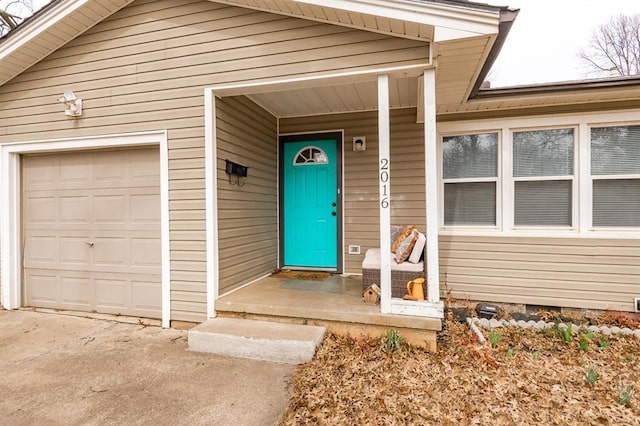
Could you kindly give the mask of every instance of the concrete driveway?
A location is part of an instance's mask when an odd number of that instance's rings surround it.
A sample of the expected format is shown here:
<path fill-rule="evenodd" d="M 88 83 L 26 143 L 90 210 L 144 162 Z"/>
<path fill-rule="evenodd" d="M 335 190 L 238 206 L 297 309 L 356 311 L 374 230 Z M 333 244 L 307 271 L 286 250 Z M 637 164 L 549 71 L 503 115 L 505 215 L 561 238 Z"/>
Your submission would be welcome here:
<path fill-rule="evenodd" d="M 150 326 L 48 313 L 0 310 L 0 411 L 3 425 L 68 425 L 72 424 L 93 425 L 117 424 L 136 425 L 199 425 L 270 425 L 277 422 L 289 403 L 288 381 L 295 371 L 295 366 L 268 362 L 231 358 L 187 351 L 187 332 Z"/>

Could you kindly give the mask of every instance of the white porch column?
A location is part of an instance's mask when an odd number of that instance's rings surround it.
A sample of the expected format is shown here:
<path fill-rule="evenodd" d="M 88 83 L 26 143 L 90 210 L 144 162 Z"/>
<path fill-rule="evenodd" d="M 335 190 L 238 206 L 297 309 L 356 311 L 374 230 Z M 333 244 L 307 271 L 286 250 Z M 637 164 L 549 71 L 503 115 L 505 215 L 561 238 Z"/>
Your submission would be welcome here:
<path fill-rule="evenodd" d="M 438 198 L 437 149 L 436 114 L 435 79 L 435 69 L 424 70 L 423 80 L 424 98 L 424 132 L 425 154 L 426 228 L 426 256 L 428 291 L 428 301 L 434 303 L 439 302 L 439 265 L 438 242 L 439 216 L 438 218 Z"/>
<path fill-rule="evenodd" d="M 215 302 L 219 294 L 219 278 L 218 232 L 217 181 L 216 177 L 217 163 L 217 136 L 216 113 L 216 98 L 213 89 L 205 88 L 204 92 L 205 116 L 205 179 L 206 239 L 206 301 L 207 319 L 216 317 Z"/>
<path fill-rule="evenodd" d="M 390 231 L 390 161 L 389 148 L 390 144 L 389 103 L 389 84 L 387 75 L 380 75 L 378 78 L 378 111 L 379 155 L 379 217 L 380 227 L 379 231 L 380 235 L 380 276 L 381 298 L 381 313 L 391 313 L 391 269 L 389 252 L 391 252 Z"/>

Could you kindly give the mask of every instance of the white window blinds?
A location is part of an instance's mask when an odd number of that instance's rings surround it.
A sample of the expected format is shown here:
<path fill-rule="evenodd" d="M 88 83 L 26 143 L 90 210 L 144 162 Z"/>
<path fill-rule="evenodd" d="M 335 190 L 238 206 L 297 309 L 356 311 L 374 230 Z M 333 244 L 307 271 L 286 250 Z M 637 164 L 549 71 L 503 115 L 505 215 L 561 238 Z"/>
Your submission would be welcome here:
<path fill-rule="evenodd" d="M 591 128 L 591 160 L 592 190 L 592 215 L 594 227 L 640 227 L 640 126 L 616 126 L 595 128 Z"/>
<path fill-rule="evenodd" d="M 445 137 L 443 141 L 443 167 L 444 191 L 444 225 L 496 225 L 496 212 L 498 165 L 498 133 L 483 133 Z"/>
<path fill-rule="evenodd" d="M 553 129 L 517 132 L 513 133 L 513 167 L 514 189 L 514 225 L 519 226 L 572 226 L 574 157 L 575 144 L 574 137 L 574 129 Z"/>

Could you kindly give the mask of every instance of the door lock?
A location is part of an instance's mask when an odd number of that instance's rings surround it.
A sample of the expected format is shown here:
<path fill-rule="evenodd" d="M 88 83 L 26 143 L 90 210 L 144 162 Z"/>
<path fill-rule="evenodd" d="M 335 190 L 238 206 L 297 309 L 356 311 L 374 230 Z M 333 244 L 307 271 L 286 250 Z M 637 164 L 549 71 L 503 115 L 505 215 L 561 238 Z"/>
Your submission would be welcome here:
<path fill-rule="evenodd" d="M 332 207 L 336 207 L 337 206 L 336 202 L 333 202 L 332 205 Z"/>
<path fill-rule="evenodd" d="M 338 214 L 334 211 L 330 214 L 332 214 L 332 216 L 336 216 Z"/>

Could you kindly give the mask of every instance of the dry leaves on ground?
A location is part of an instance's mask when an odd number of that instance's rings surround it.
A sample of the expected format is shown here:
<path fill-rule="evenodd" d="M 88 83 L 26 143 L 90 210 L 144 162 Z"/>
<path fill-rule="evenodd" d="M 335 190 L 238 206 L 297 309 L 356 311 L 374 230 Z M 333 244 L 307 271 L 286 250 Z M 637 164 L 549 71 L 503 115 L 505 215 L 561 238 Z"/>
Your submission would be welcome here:
<path fill-rule="evenodd" d="M 404 345 L 399 352 L 393 353 L 387 349 L 381 339 L 355 338 L 329 334 L 311 362 L 300 367 L 293 383 L 293 397 L 289 408 L 281 420 L 281 425 L 300 424 L 380 424 L 436 424 L 440 425 L 477 424 L 506 425 L 516 424 L 567 425 L 640 425 L 640 339 L 633 336 L 614 336 L 575 334 L 567 344 L 557 330 L 540 331 L 511 327 L 496 331 L 502 334 L 495 346 L 480 344 L 466 325 L 448 320 L 441 335 L 438 354 L 429 353 L 421 349 Z M 620 390 L 636 391 L 628 405 L 619 404 Z M 598 374 L 594 385 L 587 384 L 586 375 L 589 368 Z"/>

